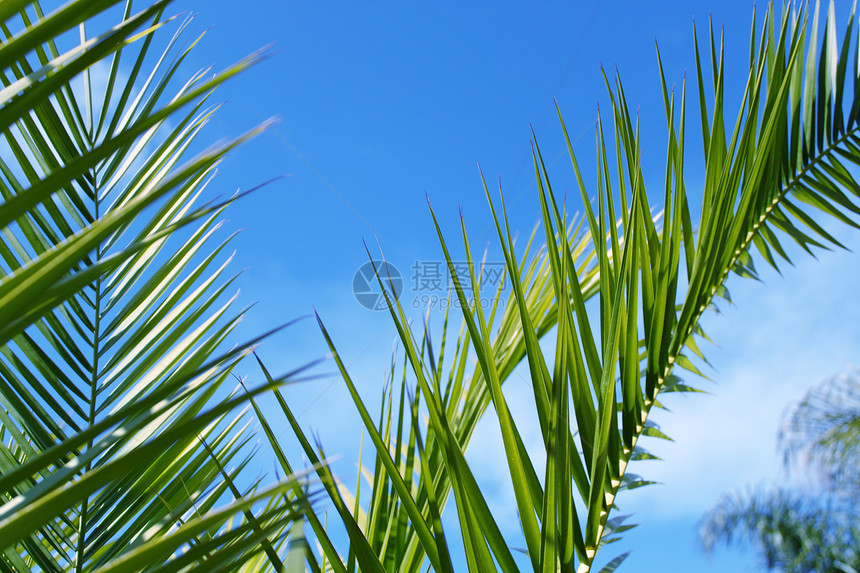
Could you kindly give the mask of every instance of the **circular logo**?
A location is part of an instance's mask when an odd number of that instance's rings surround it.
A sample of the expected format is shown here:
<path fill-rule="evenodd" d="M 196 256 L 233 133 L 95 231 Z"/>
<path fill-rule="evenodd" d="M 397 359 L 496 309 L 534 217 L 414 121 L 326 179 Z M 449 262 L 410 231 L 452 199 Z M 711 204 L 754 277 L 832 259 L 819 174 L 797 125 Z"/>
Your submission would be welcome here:
<path fill-rule="evenodd" d="M 377 311 L 389 309 L 385 294 L 393 301 L 398 299 L 403 289 L 403 280 L 399 271 L 394 265 L 381 261 L 371 261 L 358 268 L 353 279 L 353 292 L 356 299 L 362 306 L 371 310 Z"/>

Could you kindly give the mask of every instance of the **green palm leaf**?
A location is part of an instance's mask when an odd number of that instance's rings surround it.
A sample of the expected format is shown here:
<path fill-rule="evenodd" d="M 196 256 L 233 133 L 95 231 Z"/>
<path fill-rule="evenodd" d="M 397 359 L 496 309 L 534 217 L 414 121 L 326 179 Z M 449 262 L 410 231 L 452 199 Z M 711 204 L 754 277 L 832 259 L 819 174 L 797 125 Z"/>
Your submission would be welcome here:
<path fill-rule="evenodd" d="M 230 390 L 231 374 L 255 342 L 224 353 L 225 342 L 242 314 L 234 308 L 217 218 L 234 198 L 201 205 L 201 198 L 223 154 L 266 126 L 193 156 L 189 152 L 215 108 L 205 103 L 214 88 L 260 59 L 257 54 L 213 76 L 204 71 L 178 82 L 189 47 L 177 48 L 187 20 L 160 49 L 154 33 L 170 22 L 163 17 L 168 1 L 155 2 L 137 13 L 130 2 L 73 2 L 45 16 L 38 2 L 4 3 L 0 11 L 0 136 L 10 151 L 0 155 L 0 324 L 0 562 L 5 570 L 181 571 L 193 566 L 225 571 L 256 562 L 280 570 L 294 521 L 305 511 L 307 492 L 294 474 L 266 490 L 244 471 L 251 454 L 242 407 L 252 397 L 284 383 L 281 377 L 245 393 Z M 118 24 L 90 38 L 86 30 L 90 17 L 118 16 Z M 94 66 L 107 70 L 105 85 L 95 85 L 91 78 Z M 71 30 L 80 35 L 80 43 L 65 50 Z"/>
<path fill-rule="evenodd" d="M 395 299 L 388 302 L 404 353 L 401 391 L 396 393 L 393 374 L 378 422 L 370 415 L 343 364 L 337 363 L 377 451 L 371 490 L 350 509 L 338 487 L 326 487 L 347 527 L 350 545 L 345 558 L 335 550 L 322 526 L 314 528 L 326 560 L 347 571 L 360 570 L 451 570 L 444 557 L 453 538 L 442 531 L 439 516 L 453 493 L 461 532 L 460 544 L 469 571 L 503 570 L 592 571 L 598 551 L 628 527 L 611 518 L 619 492 L 651 483 L 628 473 L 630 461 L 649 458 L 639 443 L 643 436 L 665 437 L 650 418 L 661 391 L 689 391 L 676 375 L 675 367 L 698 373 L 688 355 L 701 354 L 695 337 L 703 337 L 699 319 L 718 297 L 729 298 L 724 284 L 731 273 L 755 278 L 754 252 L 776 267 L 778 256 L 786 258 L 785 240 L 809 249 L 837 243 L 828 230 L 829 218 L 858 227 L 860 189 L 850 171 L 860 162 L 860 102 L 855 91 L 860 72 L 848 73 L 850 61 L 858 62 L 852 15 L 840 42 L 832 2 L 821 32 L 817 10 L 767 11 L 760 33 L 752 32 L 749 73 L 738 118 L 726 118 L 722 46 L 710 31 L 711 88 L 705 80 L 698 42 L 694 45 L 705 174 L 698 225 L 694 221 L 685 176 L 687 105 L 685 85 L 677 95 L 669 89 L 660 67 L 667 130 L 665 179 L 647 182 L 640 164 L 643 136 L 630 113 L 620 78 L 605 78 L 610 97 L 610 123 L 599 119 L 596 140 L 598 162 L 596 190 L 584 183 L 570 139 L 565 136 L 584 205 L 585 233 L 559 205 L 536 143 L 534 161 L 545 246 L 537 251 L 514 244 L 504 211 L 487 192 L 507 270 L 511 302 L 500 312 L 498 292 L 488 314 L 482 309 L 478 262 L 469 255 L 471 275 L 463 282 L 454 268 L 443 233 L 438 234 L 464 322 L 452 352 L 446 318 L 438 351 L 428 330 L 415 331 Z M 477 423 L 491 403 L 501 433 L 528 561 L 516 561 L 464 455 Z M 546 457 L 546 473 L 540 477 L 507 406 L 502 385 L 525 358 Z M 284 403 L 281 404 L 310 459 L 320 459 Z M 597 311 L 590 315 L 585 303 L 596 296 Z M 554 328 L 555 344 L 538 344 Z M 418 404 L 427 414 L 427 423 L 418 423 Z M 468 256 L 469 243 L 464 223 L 461 231 Z M 322 330 L 336 357 L 335 345 Z"/>

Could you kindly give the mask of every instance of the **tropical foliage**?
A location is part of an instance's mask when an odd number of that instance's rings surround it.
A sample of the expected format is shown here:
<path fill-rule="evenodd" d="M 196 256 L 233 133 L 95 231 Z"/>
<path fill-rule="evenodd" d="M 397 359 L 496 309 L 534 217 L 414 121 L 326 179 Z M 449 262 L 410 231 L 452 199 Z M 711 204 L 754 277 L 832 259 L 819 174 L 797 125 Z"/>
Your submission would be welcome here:
<path fill-rule="evenodd" d="M 232 198 L 205 203 L 201 199 L 222 156 L 253 133 L 191 156 L 200 132 L 216 108 L 207 102 L 212 89 L 254 63 L 256 55 L 214 75 L 205 70 L 183 80 L 182 63 L 196 40 L 181 48 L 187 23 L 164 17 L 167 1 L 154 2 L 138 12 L 129 1 L 75 1 L 45 15 L 38 2 L 15 0 L 0 3 L 0 194 L 0 499 L 0 568 L 4 571 L 177 571 L 203 567 L 208 571 L 281 567 L 291 525 L 306 498 L 295 476 L 263 489 L 262 479 L 244 470 L 250 458 L 246 419 L 236 409 L 267 386 L 234 393 L 232 372 L 251 346 L 227 347 L 225 341 L 243 312 L 234 307 L 218 217 Z M 161 41 L 162 29 L 175 31 Z"/>
<path fill-rule="evenodd" d="M 860 379 L 851 373 L 829 380 L 808 392 L 802 401 L 787 413 L 780 441 L 789 468 L 797 465 L 814 472 L 817 487 L 790 488 L 773 491 L 764 490 L 750 494 L 725 494 L 703 520 L 700 535 L 705 550 L 711 552 L 717 544 L 750 543 L 760 553 L 766 566 L 789 572 L 832 572 L 853 573 L 860 570 L 860 529 L 856 522 L 856 509 L 860 503 L 860 480 L 857 472 L 859 451 L 857 443 L 860 427 Z"/>
<path fill-rule="evenodd" d="M 185 52 L 173 40 L 162 53 L 152 46 L 168 0 L 153 3 L 139 12 L 114 0 L 72 2 L 46 16 L 32 0 L 0 2 L 3 42 L 0 46 L 2 162 L 0 321 L 0 465 L 2 565 L 4 570 L 279 570 L 288 543 L 305 539 L 290 526 L 305 505 L 303 486 L 291 477 L 267 490 L 247 474 L 246 434 L 235 407 L 250 402 L 286 476 L 295 468 L 252 396 L 271 387 L 350 542 L 344 553 L 321 515 L 306 514 L 317 551 L 305 553 L 311 571 L 453 571 L 462 559 L 470 571 L 591 571 L 599 550 L 629 527 L 615 509 L 619 492 L 648 483 L 628 471 L 631 462 L 651 456 L 639 444 L 643 436 L 663 436 L 650 419 L 661 393 L 690 390 L 675 373 L 675 366 L 694 371 L 702 314 L 724 291 L 728 275 L 755 276 L 754 255 L 776 266 L 788 240 L 807 248 L 835 242 L 823 220 L 831 217 L 856 226 L 859 187 L 850 170 L 860 159 L 860 74 L 852 14 L 844 34 L 838 32 L 832 3 L 821 27 L 817 7 L 778 14 L 771 7 L 751 36 L 748 78 L 737 119 L 727 117 L 722 45 L 711 29 L 709 50 L 696 45 L 696 106 L 705 166 L 703 191 L 688 195 L 685 174 L 688 129 L 686 87 L 671 92 L 660 68 L 667 129 L 665 179 L 646 183 L 640 161 L 645 140 L 631 114 L 620 78 L 605 78 L 611 101 L 608 126 L 600 119 L 596 133 L 597 179 L 593 187 L 582 177 L 570 139 L 564 133 L 586 214 L 576 222 L 554 194 L 539 147 L 533 144 L 541 226 L 526 246 L 514 243 L 503 201 L 484 186 L 507 267 L 510 303 L 481 307 L 481 264 L 471 256 L 465 222 L 461 237 L 472 267 L 468 278 L 457 274 L 441 229 L 438 237 L 455 287 L 450 296 L 463 315 L 459 334 L 437 333 L 415 328 L 394 298 L 388 304 L 403 348 L 378 417 L 370 415 L 324 327 L 323 331 L 375 449 L 366 473 L 371 489 L 348 491 L 323 463 L 324 450 L 307 439 L 272 376 L 251 392 L 230 392 L 231 374 L 251 346 L 219 351 L 239 315 L 222 296 L 229 287 L 216 237 L 217 216 L 228 201 L 200 205 L 200 196 L 221 156 L 242 138 L 186 159 L 211 111 L 204 103 L 212 89 L 253 62 L 253 57 L 212 77 L 205 72 L 176 83 Z M 522 532 L 521 539 L 507 539 L 464 454 L 477 424 L 489 411 L 502 436 Z M 502 387 L 520 364 L 529 372 L 543 448 L 529 452 Z M 94 36 L 85 27 L 119 10 L 118 24 Z M 624 559 L 621 554 L 603 568 L 610 572 Z M 454 522 L 445 511 L 453 494 Z"/>
<path fill-rule="evenodd" d="M 733 493 L 723 495 L 701 524 L 700 536 L 704 549 L 710 554 L 718 544 L 750 545 L 761 557 L 762 563 L 769 569 L 776 569 L 789 573 L 825 572 L 830 573 L 854 573 L 860 569 L 860 531 L 855 520 L 857 497 L 849 498 L 829 492 L 797 491 L 790 489 L 780 489 L 775 491 L 762 490 L 747 494 Z"/>
<path fill-rule="evenodd" d="M 860 493 L 860 372 L 855 371 L 845 373 L 825 381 L 808 392 L 800 402 L 787 414 L 784 426 L 780 433 L 780 444 L 786 455 L 786 464 L 798 463 L 811 468 L 825 487 L 830 490 Z"/>
<path fill-rule="evenodd" d="M 462 314 L 459 335 L 449 333 L 447 316 L 441 334 L 415 327 L 394 297 L 389 297 L 391 318 L 398 330 L 403 358 L 393 370 L 378 416 L 368 411 L 324 326 L 323 331 L 374 448 L 373 459 L 352 491 L 340 484 L 327 467 L 317 473 L 350 541 L 347 552 L 339 552 L 321 517 L 309 516 L 318 547 L 308 566 L 315 571 L 454 571 L 463 561 L 470 571 L 591 571 L 599 550 L 630 526 L 616 512 L 619 492 L 648 483 L 628 472 L 632 461 L 650 457 L 639 442 L 644 436 L 663 436 L 650 417 L 662 393 L 692 390 L 676 375 L 676 367 L 695 372 L 702 314 L 722 295 L 730 273 L 754 278 L 756 257 L 776 267 L 787 256 L 787 241 L 808 249 L 838 243 L 826 228 L 835 219 L 857 227 L 859 187 L 851 172 L 860 161 L 860 101 L 856 95 L 860 74 L 853 10 L 845 30 L 839 30 L 832 3 L 819 24 L 819 7 L 767 11 L 750 38 L 748 77 L 736 118 L 729 117 L 722 43 L 710 29 L 708 49 L 695 42 L 696 74 L 693 121 L 700 125 L 705 168 L 702 191 L 689 194 L 685 168 L 689 145 L 687 86 L 671 91 L 659 66 L 667 128 L 665 179 L 647 182 L 640 161 L 644 144 L 654 145 L 654 134 L 641 135 L 619 77 L 606 79 L 610 102 L 609 125 L 599 118 L 596 132 L 597 172 L 595 187 L 587 185 L 561 121 L 585 211 L 582 222 L 572 219 L 554 192 L 537 141 L 533 145 L 543 248 L 514 243 L 501 196 L 484 187 L 506 264 L 510 299 L 503 311 L 498 303 L 501 292 L 488 295 L 495 304 L 482 307 L 481 263 L 472 256 L 465 221 L 461 239 L 471 266 L 468 278 L 457 274 L 445 236 L 436 225 L 453 286 L 451 298 Z M 478 420 L 488 412 L 501 433 L 522 537 L 506 539 L 500 519 L 488 503 L 465 454 Z M 502 388 L 520 362 L 528 369 L 543 448 L 530 452 Z M 308 441 L 285 400 L 281 406 L 311 462 L 323 459 L 323 450 Z M 456 522 L 443 518 L 453 495 Z M 625 557 L 620 554 L 604 567 L 611 572 Z"/>

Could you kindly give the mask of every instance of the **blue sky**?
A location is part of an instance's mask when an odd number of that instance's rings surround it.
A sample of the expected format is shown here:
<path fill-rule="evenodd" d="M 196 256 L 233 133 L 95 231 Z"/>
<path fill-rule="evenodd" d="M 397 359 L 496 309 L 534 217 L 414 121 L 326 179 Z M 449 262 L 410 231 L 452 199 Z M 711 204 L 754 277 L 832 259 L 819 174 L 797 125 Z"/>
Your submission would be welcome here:
<path fill-rule="evenodd" d="M 729 107 L 737 105 L 745 73 L 752 2 L 604 2 L 343 3 L 246 1 L 179 0 L 173 8 L 198 12 L 192 31 L 212 27 L 189 61 L 191 67 L 222 66 L 271 43 L 271 58 L 220 90 L 216 99 L 227 102 L 207 132 L 213 140 L 239 133 L 273 115 L 281 124 L 232 154 L 221 170 L 215 186 L 224 194 L 288 174 L 229 210 L 229 227 L 245 229 L 235 242 L 243 303 L 255 303 L 241 328 L 249 336 L 317 308 L 370 404 L 377 402 L 395 334 L 386 316 L 361 307 L 351 293 L 353 274 L 367 259 L 362 240 L 407 274 L 415 261 L 440 261 L 440 253 L 424 196 L 428 196 L 448 237 L 458 238 L 458 209 L 462 208 L 475 249 L 493 239 L 477 164 L 491 181 L 501 178 L 514 228 L 527 235 L 539 217 L 528 141 L 533 127 L 558 190 L 570 190 L 574 209 L 578 197 L 552 102 L 558 100 L 588 179 L 592 163 L 597 105 L 609 106 L 600 66 L 620 72 L 630 104 L 638 107 L 643 133 L 655 135 L 644 156 L 645 173 L 659 183 L 664 166 L 665 126 L 654 47 L 658 40 L 668 80 L 678 85 L 693 74 L 692 24 L 705 28 L 709 17 L 726 29 Z M 639 524 L 617 547 L 634 551 L 622 571 L 756 571 L 754 555 L 724 550 L 709 560 L 695 546 L 695 526 L 701 515 L 724 491 L 759 485 L 781 477 L 774 443 L 780 413 L 811 385 L 857 361 L 860 307 L 854 294 L 860 271 L 855 253 L 822 253 L 818 262 L 800 253 L 782 275 L 764 271 L 764 284 L 734 278 L 729 286 L 735 303 L 704 319 L 706 329 L 719 346 L 704 349 L 715 368 L 707 374 L 717 382 L 698 381 L 712 393 L 668 400 L 672 413 L 658 412 L 655 419 L 675 441 L 647 445 L 664 459 L 634 470 L 663 484 L 641 489 L 618 500 Z M 338 471 L 352 475 L 358 426 L 344 389 L 331 377 L 290 391 L 304 423 L 319 433 L 328 451 L 343 454 Z M 270 339 L 260 351 L 272 370 L 283 371 L 326 354 L 324 342 L 311 320 Z M 483 478 L 500 506 L 511 502 L 494 464 L 501 447 L 491 427 L 480 427 L 470 456 L 485 468 Z M 694 143 L 688 154 L 688 186 L 693 194 L 701 178 L 701 148 Z M 856 235 L 842 231 L 849 247 L 860 247 Z"/>

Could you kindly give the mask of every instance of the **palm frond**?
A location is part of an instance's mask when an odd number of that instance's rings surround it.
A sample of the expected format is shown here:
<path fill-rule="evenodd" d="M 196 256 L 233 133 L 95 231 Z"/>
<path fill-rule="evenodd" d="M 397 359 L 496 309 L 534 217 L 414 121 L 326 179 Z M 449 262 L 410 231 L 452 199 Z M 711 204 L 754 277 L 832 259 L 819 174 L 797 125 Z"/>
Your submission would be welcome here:
<path fill-rule="evenodd" d="M 642 436 L 665 437 L 649 417 L 662 391 L 691 391 L 675 374 L 675 366 L 698 373 L 690 356 L 699 355 L 700 318 L 717 297 L 729 298 L 725 283 L 730 274 L 755 278 L 754 253 L 778 268 L 777 256 L 787 258 L 786 240 L 807 249 L 839 244 L 828 230 L 828 218 L 858 227 L 860 189 L 850 172 L 860 161 L 860 102 L 855 91 L 860 71 L 847 72 L 857 57 L 853 12 L 840 42 L 832 2 L 819 40 L 818 8 L 766 12 L 760 32 L 752 31 L 749 75 L 736 120 L 725 116 L 723 47 L 710 29 L 710 88 L 704 78 L 698 39 L 694 45 L 705 170 L 700 216 L 695 226 L 685 174 L 687 110 L 686 85 L 677 94 L 669 89 L 660 66 L 667 129 L 665 179 L 647 182 L 641 164 L 644 137 L 630 112 L 621 80 L 604 76 L 611 102 L 610 125 L 599 119 L 596 134 L 598 164 L 596 190 L 584 182 L 570 139 L 565 135 L 585 211 L 583 233 L 557 201 L 537 143 L 533 155 L 545 246 L 537 251 L 514 244 L 500 193 L 500 208 L 484 184 L 507 268 L 511 302 L 503 311 L 482 309 L 478 262 L 471 257 L 465 223 L 460 227 L 472 274 L 463 279 L 454 267 L 443 233 L 436 227 L 454 287 L 450 296 L 462 311 L 462 329 L 451 350 L 446 318 L 438 351 L 428 330 L 416 333 L 396 299 L 388 304 L 405 355 L 399 393 L 392 375 L 378 422 L 367 410 L 324 327 L 323 331 L 376 451 L 371 490 L 351 505 L 325 469 L 319 475 L 340 518 L 346 523 L 350 546 L 344 558 L 333 546 L 318 517 L 314 529 L 325 560 L 339 570 L 451 571 L 452 538 L 442 527 L 441 515 L 453 493 L 461 535 L 458 544 L 469 570 L 591 571 L 599 549 L 625 526 L 610 519 L 620 491 L 649 483 L 628 473 L 630 461 L 649 457 L 640 446 Z M 514 556 L 464 454 L 477 423 L 491 404 L 501 434 L 528 564 Z M 547 467 L 539 476 L 502 390 L 515 368 L 526 360 Z M 321 459 L 283 401 L 282 406 L 309 459 Z M 586 304 L 594 297 L 597 308 L 592 314 Z M 647 189 L 659 189 L 654 204 Z M 550 333 L 555 343 L 540 343 Z M 652 217 L 655 202 L 661 214 Z"/>
<path fill-rule="evenodd" d="M 6 570 L 180 570 L 205 563 L 208 570 L 229 570 L 263 556 L 270 567 L 280 569 L 291 524 L 306 510 L 307 493 L 296 476 L 265 490 L 244 470 L 251 454 L 242 406 L 252 397 L 286 382 L 280 377 L 249 391 L 235 392 L 225 385 L 256 340 L 225 353 L 226 342 L 243 311 L 235 310 L 218 218 L 234 197 L 207 203 L 200 201 L 222 156 L 266 126 L 192 156 L 199 134 L 217 107 L 206 104 L 211 90 L 260 59 L 257 54 L 213 75 L 204 70 L 182 83 L 182 63 L 195 42 L 179 47 L 189 21 L 179 23 L 174 36 L 159 49 L 154 35 L 173 20 L 164 18 L 167 0 L 134 11 L 131 2 L 78 0 L 46 15 L 38 2 L 3 3 L 0 51 L 0 136 L 9 149 L 0 156 L 0 365 L 0 561 Z M 86 26 L 94 15 L 118 17 L 118 24 L 92 37 Z M 104 85 L 94 84 L 92 69 L 106 70 Z"/>

